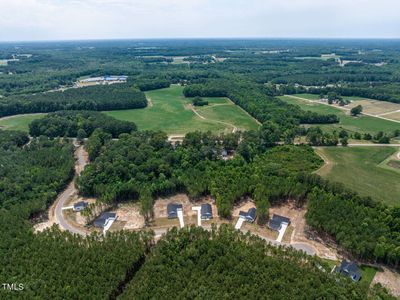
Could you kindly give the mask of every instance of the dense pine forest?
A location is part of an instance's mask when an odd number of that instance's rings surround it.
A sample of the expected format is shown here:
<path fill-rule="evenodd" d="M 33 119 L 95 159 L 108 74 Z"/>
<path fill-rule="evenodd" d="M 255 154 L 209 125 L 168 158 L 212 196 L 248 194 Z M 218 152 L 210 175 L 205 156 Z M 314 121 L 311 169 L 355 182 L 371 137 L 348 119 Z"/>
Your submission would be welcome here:
<path fill-rule="evenodd" d="M 62 91 L 57 91 L 27 95 L 19 95 L 0 98 L 0 117 L 4 116 L 29 113 L 37 113 L 52 112 L 60 110 L 96 110 L 94 111 L 108 110 L 140 108 L 146 107 L 147 103 L 146 99 L 143 93 L 134 89 L 130 85 L 120 84 L 106 86 L 91 86 L 77 89 L 73 88 Z"/>
<path fill-rule="evenodd" d="M 194 227 L 179 231 L 175 230 L 168 233 L 164 239 L 160 241 L 143 266 L 135 276 L 119 299 L 155 298 L 174 299 L 224 299 L 241 298 L 261 299 L 265 298 L 282 299 L 308 299 L 311 294 L 313 298 L 337 298 L 366 299 L 362 288 L 346 280 L 336 282 L 337 278 L 333 278 L 319 269 L 324 262 L 293 250 L 280 248 L 269 245 L 257 237 L 243 235 L 229 227 L 221 226 L 218 230 L 214 228 L 211 232 Z"/>
<path fill-rule="evenodd" d="M 109 134 L 114 138 L 118 137 L 121 133 L 129 133 L 138 129 L 133 122 L 120 121 L 98 112 L 88 111 L 58 111 L 60 112 L 51 113 L 40 119 L 34 121 L 29 125 L 30 129 L 29 134 L 34 137 L 37 137 L 42 135 L 50 137 L 77 137 L 81 139 L 89 137 L 93 132 L 94 130 L 98 128 Z"/>

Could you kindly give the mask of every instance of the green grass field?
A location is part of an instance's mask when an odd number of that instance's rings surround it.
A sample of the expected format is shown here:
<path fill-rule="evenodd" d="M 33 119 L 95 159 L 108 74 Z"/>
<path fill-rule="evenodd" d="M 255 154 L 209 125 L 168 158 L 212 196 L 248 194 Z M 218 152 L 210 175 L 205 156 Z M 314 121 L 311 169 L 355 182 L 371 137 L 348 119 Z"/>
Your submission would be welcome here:
<path fill-rule="evenodd" d="M 27 114 L 25 115 L 18 115 L 1 119 L 0 120 L 0 129 L 7 130 L 19 130 L 27 132 L 29 131 L 29 125 L 33 120 L 41 118 L 46 114 Z"/>
<path fill-rule="evenodd" d="M 389 205 L 400 205 L 400 172 L 386 166 L 384 162 L 395 153 L 398 149 L 394 147 L 325 147 L 316 149 L 316 152 L 322 157 L 330 162 L 319 170 L 316 173 L 330 180 L 343 183 L 346 186 L 364 196 L 371 196 L 373 199 L 384 202 Z"/>
<path fill-rule="evenodd" d="M 351 132 L 369 133 L 374 134 L 380 131 L 391 132 L 400 128 L 400 124 L 398 123 L 373 117 L 367 116 L 352 117 L 343 110 L 335 107 L 318 103 L 314 103 L 304 100 L 292 98 L 285 96 L 281 96 L 280 99 L 288 103 L 299 105 L 302 109 L 324 114 L 335 114 L 340 118 L 340 122 L 336 124 L 325 124 L 317 125 L 327 131 L 330 131 L 344 129 Z M 309 99 L 310 100 L 315 100 L 319 98 L 319 95 L 301 94 L 296 96 Z"/>
<path fill-rule="evenodd" d="M 232 132 L 234 126 L 241 130 L 257 129 L 258 125 L 256 121 L 235 105 L 228 98 L 203 98 L 209 101 L 210 105 L 206 107 L 195 107 L 198 112 L 204 119 L 195 114 L 190 108 L 191 99 L 185 98 L 182 93 L 183 87 L 175 85 L 168 88 L 146 92 L 147 98 L 151 100 L 151 105 L 144 109 L 109 111 L 104 113 L 117 119 L 135 122 L 140 130 L 162 130 L 170 134 L 184 134 L 195 130 L 219 132 Z"/>

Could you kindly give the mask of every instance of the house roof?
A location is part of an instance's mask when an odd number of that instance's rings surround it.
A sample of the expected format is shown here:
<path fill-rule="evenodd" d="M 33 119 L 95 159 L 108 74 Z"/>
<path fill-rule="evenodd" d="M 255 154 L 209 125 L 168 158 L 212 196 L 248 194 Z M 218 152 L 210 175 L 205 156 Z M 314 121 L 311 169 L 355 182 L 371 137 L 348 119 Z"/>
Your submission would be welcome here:
<path fill-rule="evenodd" d="M 289 218 L 274 214 L 273 215 L 272 220 L 276 221 L 280 223 L 286 223 L 290 224 L 290 220 Z"/>
<path fill-rule="evenodd" d="M 182 204 L 174 203 L 169 203 L 167 206 L 167 213 L 170 214 L 176 214 L 178 209 L 182 209 Z"/>
<path fill-rule="evenodd" d="M 246 218 L 248 214 L 248 213 L 244 211 L 240 211 L 239 214 L 240 217 L 242 217 Z"/>
<path fill-rule="evenodd" d="M 250 208 L 247 213 L 247 216 L 254 220 L 255 220 L 256 216 L 256 208 Z"/>
<path fill-rule="evenodd" d="M 108 212 L 104 212 L 94 221 L 94 225 L 97 227 L 104 227 L 108 220 L 111 219 L 115 219 L 116 217 L 116 213 Z"/>
<path fill-rule="evenodd" d="M 343 260 L 337 271 L 345 275 L 349 275 L 353 280 L 357 281 L 361 279 L 361 272 L 355 262 L 349 262 L 345 260 Z"/>
<path fill-rule="evenodd" d="M 206 203 L 207 204 L 202 204 L 201 207 L 201 215 L 212 215 L 212 206 L 210 204 Z"/>
<path fill-rule="evenodd" d="M 268 224 L 268 227 L 273 230 L 279 231 L 281 227 L 281 222 L 277 221 L 278 220 L 271 219 Z"/>
<path fill-rule="evenodd" d="M 74 204 L 74 208 L 81 207 L 87 207 L 88 205 L 88 203 L 83 201 L 80 201 Z"/>

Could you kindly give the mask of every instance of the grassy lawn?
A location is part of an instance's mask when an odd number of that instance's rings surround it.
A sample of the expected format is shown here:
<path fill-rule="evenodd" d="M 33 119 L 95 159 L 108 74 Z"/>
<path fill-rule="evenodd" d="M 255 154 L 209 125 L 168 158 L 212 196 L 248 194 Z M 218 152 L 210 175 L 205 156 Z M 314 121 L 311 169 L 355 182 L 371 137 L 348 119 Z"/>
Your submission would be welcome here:
<path fill-rule="evenodd" d="M 364 196 L 371 196 L 373 199 L 384 202 L 389 205 L 396 205 L 400 204 L 400 172 L 381 165 L 385 160 L 399 150 L 392 147 L 353 147 L 349 148 L 335 147 L 325 147 L 316 149 L 316 152 L 330 162 L 329 168 L 325 167 L 322 168 L 316 173 L 330 180 L 342 183 L 349 188 L 358 192 Z"/>
<path fill-rule="evenodd" d="M 368 116 L 352 117 L 344 110 L 331 106 L 318 103 L 314 103 L 304 100 L 291 98 L 283 95 L 280 99 L 289 103 L 299 105 L 302 109 L 324 114 L 335 114 L 340 118 L 340 122 L 336 124 L 327 124 L 317 125 L 327 131 L 339 130 L 344 129 L 352 132 L 369 133 L 374 134 L 380 131 L 391 132 L 400 128 L 400 124 L 399 123 Z M 313 100 L 318 99 L 319 95 L 301 94 L 296 96 L 304 98 L 309 97 L 306 99 Z"/>
<path fill-rule="evenodd" d="M 360 268 L 362 273 L 362 277 L 360 281 L 360 283 L 366 283 L 369 287 L 375 275 L 378 270 L 376 268 L 364 265 L 363 264 Z"/>
<path fill-rule="evenodd" d="M 28 114 L 26 115 L 18 115 L 10 117 L 8 117 L 4 119 L 0 119 L 0 129 L 7 130 L 19 130 L 27 132 L 29 131 L 29 125 L 33 120 L 41 118 L 46 114 Z"/>
<path fill-rule="evenodd" d="M 238 107 L 226 98 L 203 98 L 209 101 L 210 105 L 208 107 L 196 108 L 203 117 L 204 114 L 205 120 L 199 117 L 189 107 L 191 100 L 184 97 L 182 93 L 183 87 L 175 85 L 168 88 L 146 92 L 146 96 L 151 100 L 152 104 L 144 109 L 109 111 L 105 112 L 106 114 L 121 120 L 132 121 L 136 123 L 140 130 L 162 130 L 170 134 L 184 134 L 195 130 L 219 132 L 231 132 L 234 126 L 243 129 L 254 129 L 258 126 L 255 120 L 246 114 Z M 229 123 L 230 124 L 224 124 L 218 121 Z"/>

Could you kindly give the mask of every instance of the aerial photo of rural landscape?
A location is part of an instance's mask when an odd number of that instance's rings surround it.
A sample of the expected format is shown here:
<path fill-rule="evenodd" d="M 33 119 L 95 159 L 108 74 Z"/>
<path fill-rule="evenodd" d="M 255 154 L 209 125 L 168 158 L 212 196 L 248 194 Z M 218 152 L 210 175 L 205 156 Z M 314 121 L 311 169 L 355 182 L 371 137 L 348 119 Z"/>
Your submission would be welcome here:
<path fill-rule="evenodd" d="M 0 12 L 0 106 L 0 299 L 358 299 L 391 300 L 400 298 L 400 23 L 396 13 L 400 6 L 396 0 L 384 0 L 379 4 L 363 1 L 329 3 L 315 0 L 249 1 L 185 1 L 91 0 L 87 1 L 37 0 L 0 1 L 4 10 Z"/>

